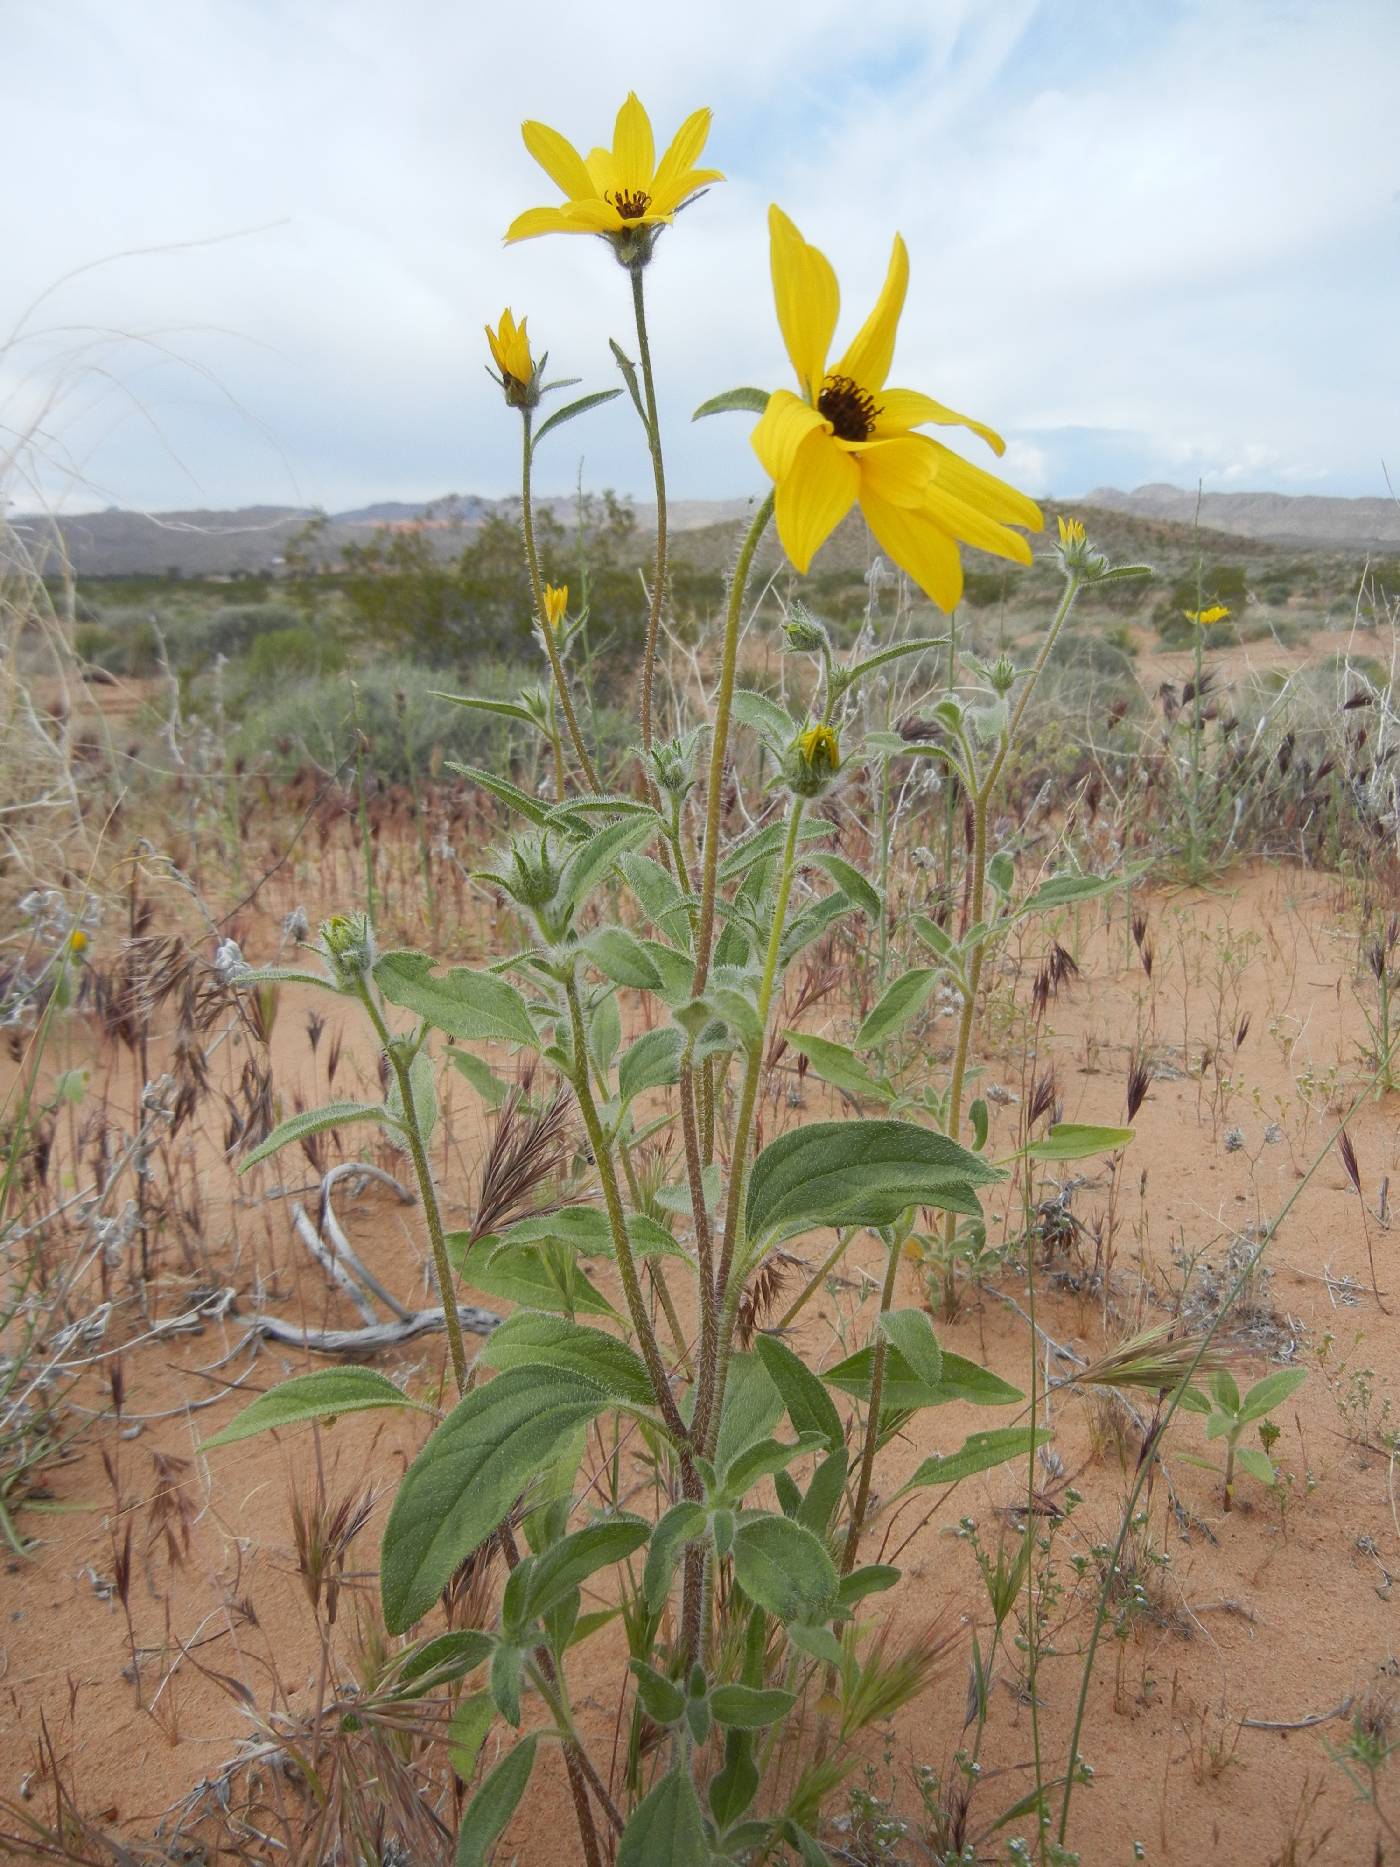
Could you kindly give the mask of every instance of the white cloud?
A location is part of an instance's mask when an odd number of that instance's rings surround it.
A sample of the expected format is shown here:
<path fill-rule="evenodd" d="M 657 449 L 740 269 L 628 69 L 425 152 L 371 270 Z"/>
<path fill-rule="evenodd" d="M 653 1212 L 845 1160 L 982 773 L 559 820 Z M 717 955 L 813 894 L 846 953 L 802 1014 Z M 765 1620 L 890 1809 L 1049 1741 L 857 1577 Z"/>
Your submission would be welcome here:
<path fill-rule="evenodd" d="M 11 0 L 0 99 L 8 129 L 9 283 L 0 286 L 0 329 L 51 279 L 102 254 L 259 228 L 245 236 L 87 271 L 44 307 L 65 334 L 0 354 L 0 420 L 18 427 L 77 325 L 155 333 L 208 374 L 158 362 L 150 345 L 104 350 L 112 378 L 88 377 L 49 425 L 100 490 L 87 496 L 159 506 L 289 499 L 340 506 L 370 497 L 509 487 L 514 437 L 482 369 L 481 323 L 512 303 L 568 374 L 613 381 L 607 336 L 632 344 L 626 279 L 598 242 L 552 239 L 504 250 L 499 235 L 515 211 L 554 196 L 518 141 L 520 117 L 538 114 L 581 141 L 604 139 L 623 89 L 634 83 L 664 134 L 697 102 L 716 107 L 711 155 L 731 175 L 664 240 L 649 288 L 674 488 L 679 495 L 743 491 L 758 473 L 737 418 L 686 427 L 689 409 L 718 387 L 788 375 L 772 316 L 763 212 L 775 196 L 830 254 L 845 283 L 849 324 L 865 314 L 898 225 L 914 257 L 897 373 L 1004 429 L 1012 477 L 1070 492 L 1140 465 L 1140 478 L 1202 472 L 1229 484 L 1317 482 L 1359 492 L 1389 445 L 1400 391 L 1390 329 L 1400 258 L 1390 87 L 1400 50 L 1400 14 L 1388 0 L 1333 0 L 1329 5 L 1203 0 L 1169 6 L 894 0 L 717 0 L 697 16 L 619 0 L 604 12 L 547 0 L 512 18 L 455 0 L 404 0 L 390 13 L 366 0 L 129 0 Z M 590 478 L 645 493 L 647 462 L 622 402 L 563 437 L 545 476 L 567 486 L 582 447 Z"/>

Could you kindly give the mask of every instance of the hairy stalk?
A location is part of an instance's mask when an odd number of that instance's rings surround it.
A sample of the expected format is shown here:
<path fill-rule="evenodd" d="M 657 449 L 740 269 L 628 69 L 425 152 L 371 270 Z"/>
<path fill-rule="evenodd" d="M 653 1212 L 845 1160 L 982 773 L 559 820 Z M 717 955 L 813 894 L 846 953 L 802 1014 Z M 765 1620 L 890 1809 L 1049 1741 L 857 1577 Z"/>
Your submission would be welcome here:
<path fill-rule="evenodd" d="M 717 1434 L 734 1333 L 746 1272 L 742 1238 L 744 1199 L 748 1175 L 750 1137 L 781 950 L 782 935 L 795 872 L 798 837 L 803 811 L 803 799 L 792 797 L 781 871 L 757 1003 L 759 1038 L 749 1049 L 737 1120 L 733 1135 L 723 1240 L 716 1275 L 717 1298 L 722 1302 L 715 1366 L 708 1393 L 708 1405 L 702 1424 L 697 1404 L 697 1438 L 709 1453 Z"/>
<path fill-rule="evenodd" d="M 670 1329 L 677 1362 L 691 1381 L 694 1377 L 686 1336 L 659 1259 L 651 1259 L 647 1265 L 648 1275 Z M 629 1146 L 619 1134 L 618 1150 L 634 1211 L 641 1212 L 644 1204 Z"/>
<path fill-rule="evenodd" d="M 716 1285 L 712 1230 L 704 1193 L 699 1134 L 697 1130 L 692 1066 L 689 1045 L 681 1069 L 680 1102 L 687 1174 L 695 1228 L 698 1268 L 700 1386 L 694 1418 L 697 1438 L 702 1444 L 712 1396 L 716 1358 L 718 1289 Z"/>
<path fill-rule="evenodd" d="M 844 1576 L 849 1574 L 854 1564 L 867 1510 L 878 1438 L 888 1340 L 876 1323 L 868 1413 L 856 1494 L 839 1572 Z M 884 1316 L 892 1306 L 899 1258 L 901 1229 L 897 1228 L 890 1243 L 885 1279 L 882 1289 L 879 1315 Z"/>
<path fill-rule="evenodd" d="M 981 924 L 985 907 L 988 816 L 996 785 L 1035 688 L 1081 588 L 1081 577 L 1075 572 L 1068 578 L 1062 599 L 1002 735 L 997 750 L 985 774 L 978 780 L 970 762 L 968 775 L 976 780 L 972 796 L 974 819 L 970 926 Z M 963 1094 L 987 942 L 983 941 L 974 951 L 969 962 L 948 1097 L 946 1132 L 956 1142 L 960 1137 Z M 956 1216 L 950 1213 L 945 1220 L 944 1235 L 947 1257 L 945 1276 L 945 1303 L 951 1303 L 953 1276 L 951 1249 L 956 1232 Z"/>
<path fill-rule="evenodd" d="M 707 795 L 700 910 L 693 991 L 698 997 L 707 984 L 714 928 L 720 828 L 721 801 L 743 600 L 754 555 L 774 509 L 775 494 L 770 491 L 755 515 L 740 552 L 730 590 L 723 643 L 720 682 L 716 700 Z"/>
<path fill-rule="evenodd" d="M 655 791 L 645 762 L 653 741 L 653 691 L 660 622 L 664 602 L 667 575 L 668 521 L 665 474 L 645 309 L 643 265 L 637 264 L 630 267 L 635 318 L 645 404 L 648 445 L 652 463 L 656 498 L 656 558 L 645 642 L 640 714 L 644 780 L 649 800 L 655 803 Z"/>
<path fill-rule="evenodd" d="M 1107 1616 L 1112 1577 L 1120 1573 L 1123 1552 L 1136 1516 L 1138 1501 L 1156 1461 L 1156 1453 L 1178 1409 L 1181 1399 L 1268 1247 L 1273 1243 L 1286 1218 L 1375 1086 L 1392 1057 L 1389 1052 L 1347 1109 L 1284 1203 L 1278 1215 L 1240 1269 L 1216 1316 L 1201 1336 L 1193 1360 L 1169 1400 L 1139 1460 L 1135 1480 L 1124 1507 L 1119 1531 L 1100 1589 L 1092 1632 L 1086 1649 L 1064 1777 L 1064 1789 L 1058 1826 L 1058 1843 L 1064 1848 L 1084 1720 L 1097 1650 Z"/>
<path fill-rule="evenodd" d="M 530 410 L 525 408 L 522 412 L 523 453 L 522 472 L 522 528 L 535 612 L 550 664 L 559 702 L 578 763 L 588 788 L 596 793 L 601 789 L 597 775 L 581 735 L 545 604 L 543 584 L 534 537 L 532 506 L 532 427 Z"/>
<path fill-rule="evenodd" d="M 565 982 L 574 1046 L 574 1067 L 571 1082 L 594 1156 L 610 1223 L 621 1282 L 633 1326 L 659 1408 L 669 1433 L 684 1452 L 690 1437 L 675 1404 L 660 1349 L 648 1315 L 626 1229 L 625 1216 L 609 1141 L 591 1092 L 585 1025 L 576 981 L 571 975 Z"/>
<path fill-rule="evenodd" d="M 363 975 L 357 975 L 356 988 L 395 1075 L 403 1108 L 405 1136 L 415 1171 L 426 1222 L 456 1387 L 460 1396 L 467 1389 L 467 1365 L 450 1261 L 447 1254 L 440 1209 L 412 1092 L 409 1068 L 391 1035 Z"/>

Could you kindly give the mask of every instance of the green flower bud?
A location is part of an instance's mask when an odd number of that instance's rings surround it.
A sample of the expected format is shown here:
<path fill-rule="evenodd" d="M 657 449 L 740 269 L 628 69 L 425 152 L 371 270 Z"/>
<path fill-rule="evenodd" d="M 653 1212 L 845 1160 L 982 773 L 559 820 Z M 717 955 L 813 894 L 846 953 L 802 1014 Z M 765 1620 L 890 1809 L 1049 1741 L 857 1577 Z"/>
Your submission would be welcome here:
<path fill-rule="evenodd" d="M 806 728 L 791 744 L 784 764 L 783 779 L 789 790 L 796 796 L 813 799 L 828 790 L 839 771 L 841 762 L 839 742 L 835 731 L 828 725 L 818 724 Z"/>
<path fill-rule="evenodd" d="M 829 634 L 823 624 L 799 601 L 794 603 L 788 619 L 782 625 L 788 649 L 795 652 L 819 653 L 830 648 Z"/>
<path fill-rule="evenodd" d="M 320 931 L 322 948 L 329 962 L 333 974 L 341 984 L 351 985 L 372 971 L 375 959 L 374 937 L 368 917 L 363 914 L 334 914 L 323 923 Z"/>

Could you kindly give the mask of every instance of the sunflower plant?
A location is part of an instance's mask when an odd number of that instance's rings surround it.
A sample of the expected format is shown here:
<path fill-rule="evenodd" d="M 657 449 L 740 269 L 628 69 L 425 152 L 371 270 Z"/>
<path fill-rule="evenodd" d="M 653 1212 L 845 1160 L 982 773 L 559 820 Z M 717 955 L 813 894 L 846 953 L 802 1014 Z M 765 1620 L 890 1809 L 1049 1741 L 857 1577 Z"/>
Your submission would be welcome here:
<path fill-rule="evenodd" d="M 622 390 L 596 390 L 538 419 L 552 384 L 512 311 L 486 330 L 493 374 L 520 429 L 524 550 L 550 690 L 506 710 L 550 744 L 555 795 L 531 795 L 503 774 L 459 768 L 508 812 L 512 831 L 478 878 L 514 908 L 522 943 L 490 967 L 439 969 L 426 953 L 382 949 L 366 916 L 331 916 L 307 968 L 249 974 L 250 982 L 295 976 L 357 1003 L 388 1071 L 385 1098 L 298 1113 L 251 1153 L 248 1165 L 330 1125 L 375 1124 L 411 1157 L 435 1268 L 456 1400 L 445 1414 L 367 1367 L 308 1373 L 263 1395 L 209 1444 L 371 1407 L 418 1409 L 434 1423 L 396 1492 L 383 1539 L 379 1590 L 386 1629 L 406 1641 L 405 1694 L 452 1693 L 470 1757 L 494 1755 L 461 1818 L 457 1863 L 483 1862 L 551 1747 L 562 1757 L 585 1862 L 823 1861 L 820 1802 L 855 1764 L 861 1728 L 928 1679 L 936 1647 L 888 1674 L 870 1603 L 902 1580 L 869 1533 L 883 1507 L 875 1467 L 895 1431 L 953 1398 L 1003 1410 L 1025 1398 L 1013 1385 L 944 1348 L 908 1277 L 927 1212 L 954 1244 L 1019 1157 L 992 1157 L 985 1103 L 967 1100 L 982 972 L 998 941 L 1025 917 L 1103 893 L 1101 878 L 1064 875 L 1017 894 L 1012 856 L 989 845 L 999 778 L 1036 682 L 1081 587 L 1117 575 L 1073 527 L 1059 530 L 1065 594 L 1033 665 L 953 663 L 926 740 L 912 746 L 870 727 L 869 685 L 895 661 L 950 646 L 943 632 L 838 654 L 819 618 L 794 611 L 786 643 L 811 663 L 810 701 L 801 713 L 737 685 L 739 635 L 754 558 L 770 522 L 798 574 L 856 504 L 885 554 L 944 612 L 959 601 L 963 544 L 1027 563 L 1042 513 L 1024 494 L 922 430 L 960 427 L 998 454 L 999 435 L 921 391 L 889 386 L 910 258 L 898 235 L 872 313 L 832 361 L 840 299 L 833 267 L 776 206 L 768 216 L 775 311 L 798 388 L 729 390 L 698 413 L 755 412 L 752 451 L 770 482 L 740 545 L 715 643 L 716 690 L 698 716 L 657 719 L 653 681 L 666 577 L 665 475 L 641 284 L 680 213 L 720 176 L 700 166 L 710 113 L 694 111 L 658 161 L 646 111 L 629 95 L 608 148 L 583 156 L 555 130 L 527 122 L 524 142 L 565 198 L 517 217 L 506 239 L 585 232 L 606 240 L 631 278 L 640 366 L 611 346 L 652 455 L 658 499 L 658 551 L 631 769 L 608 772 L 585 739 L 569 685 L 569 590 L 546 580 L 534 542 L 531 465 L 551 431 Z M 884 927 L 891 907 L 877 881 L 830 848 L 822 802 L 857 771 L 896 755 L 936 760 L 971 811 L 970 913 L 961 932 L 917 924 L 925 956 L 892 981 L 849 1044 L 785 1033 L 855 1112 L 759 1136 L 758 1117 L 787 977 L 800 956 L 839 925 Z M 435 1054 L 443 1042 L 504 1044 L 569 1097 L 587 1151 L 589 1198 L 479 1234 L 449 1231 L 427 1149 L 437 1117 Z M 878 1254 L 880 1298 L 866 1339 L 834 1366 L 815 1366 L 793 1326 L 842 1253 L 860 1239 Z M 891 1042 L 941 979 L 962 1004 L 947 1081 L 898 1082 L 887 1071 Z M 1048 1434 L 1032 1410 L 920 1465 L 903 1490 L 940 1486 L 1032 1453 Z M 611 1621 L 625 1638 L 624 1733 L 617 1770 L 577 1709 L 580 1671 L 596 1682 L 598 1631 Z M 508 1575 L 491 1625 L 435 1629 L 439 1602 L 464 1563 L 495 1549 Z M 795 1239 L 826 1239 L 776 1326 L 755 1327 L 756 1293 Z M 740 738 L 759 743 L 770 781 L 736 834 L 723 802 Z M 1130 1130 L 1057 1128 L 1037 1157 L 1066 1161 L 1125 1145 Z M 457 1297 L 462 1284 L 514 1307 L 469 1357 Z M 821 1721 L 817 1773 L 774 1777 L 775 1747 Z M 646 1166 L 664 1132 L 680 1169 L 662 1185 Z"/>

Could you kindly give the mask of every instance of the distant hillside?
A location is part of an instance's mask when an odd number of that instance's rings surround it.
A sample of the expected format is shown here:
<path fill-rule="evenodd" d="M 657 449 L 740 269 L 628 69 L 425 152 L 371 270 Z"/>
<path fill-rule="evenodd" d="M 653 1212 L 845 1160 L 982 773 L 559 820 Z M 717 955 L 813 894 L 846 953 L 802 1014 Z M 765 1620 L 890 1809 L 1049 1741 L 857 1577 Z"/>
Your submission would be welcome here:
<path fill-rule="evenodd" d="M 55 519 L 40 515 L 16 515 L 9 522 L 24 534 L 33 554 L 56 564 L 64 553 L 78 577 L 160 576 L 209 577 L 278 573 L 288 541 L 309 521 L 321 515 L 307 507 L 261 506 L 223 511 L 198 510 L 149 514 L 118 509 Z M 381 528 L 424 529 L 446 556 L 460 549 L 463 541 L 492 514 L 513 514 L 516 501 L 450 493 L 439 500 L 414 502 L 384 501 L 329 516 L 317 550 L 321 559 L 335 559 L 342 548 Z M 672 531 L 684 532 L 742 516 L 750 502 L 736 499 L 720 501 L 673 501 L 668 511 Z M 538 503 L 567 525 L 574 517 L 573 497 L 541 498 Z M 655 504 L 636 502 L 633 507 L 641 534 L 655 531 Z"/>
<path fill-rule="evenodd" d="M 289 539 L 317 513 L 309 507 L 260 506 L 228 511 L 191 511 L 150 514 L 116 509 L 55 520 L 33 516 L 13 518 L 37 555 L 67 556 L 78 577 L 164 576 L 209 577 L 279 573 Z M 1208 492 L 1201 503 L 1202 544 L 1207 553 L 1247 557 L 1280 548 L 1356 555 L 1400 550 L 1400 508 L 1387 500 Z M 1175 487 L 1153 484 L 1129 493 L 1103 488 L 1080 500 L 1043 500 L 1047 514 L 1060 510 L 1091 516 L 1095 539 L 1113 555 L 1181 548 L 1195 517 L 1196 494 Z M 516 510 L 512 500 L 453 494 L 431 502 L 384 501 L 328 516 L 318 549 L 322 560 L 336 560 L 341 549 L 383 527 L 423 529 L 443 556 L 453 554 L 488 517 Z M 669 507 L 671 530 L 685 537 L 677 552 L 701 567 L 724 568 L 734 549 L 734 528 L 752 508 L 751 498 L 706 501 L 678 500 Z M 852 514 L 820 556 L 819 565 L 828 569 L 865 568 L 872 548 L 859 514 Z M 642 538 L 655 529 L 655 506 L 636 501 L 632 506 Z M 574 499 L 562 496 L 539 501 L 565 524 L 573 518 Z"/>
<path fill-rule="evenodd" d="M 1333 550 L 1394 551 L 1400 547 L 1400 503 L 1384 498 L 1349 498 L 1245 492 L 1206 492 L 1200 499 L 1200 522 L 1216 531 L 1240 537 Z M 1196 513 L 1197 492 L 1155 482 L 1127 493 L 1109 487 L 1086 494 L 1084 504 L 1191 525 Z"/>

